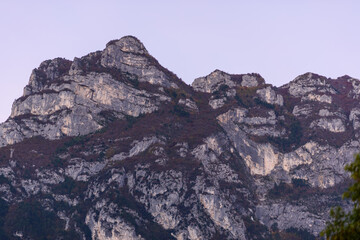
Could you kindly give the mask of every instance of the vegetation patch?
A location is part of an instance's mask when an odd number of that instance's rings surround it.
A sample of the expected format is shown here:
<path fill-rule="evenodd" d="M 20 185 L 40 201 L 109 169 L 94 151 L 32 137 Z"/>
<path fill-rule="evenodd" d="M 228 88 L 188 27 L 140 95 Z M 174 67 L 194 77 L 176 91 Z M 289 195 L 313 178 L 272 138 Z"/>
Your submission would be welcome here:
<path fill-rule="evenodd" d="M 24 239 L 37 239 L 41 240 L 62 239 L 78 239 L 79 237 L 75 231 L 65 231 L 65 222 L 57 217 L 56 213 L 45 210 L 43 206 L 37 200 L 29 199 L 22 202 L 13 205 L 9 207 L 6 214 L 6 218 L 3 226 L 3 233 L 5 233 L 5 237 L 0 239 L 19 239 L 14 237 L 14 233 L 22 233 Z"/>
<path fill-rule="evenodd" d="M 66 176 L 64 182 L 61 183 L 55 186 L 54 187 L 54 192 L 61 194 L 67 195 L 75 197 L 76 196 L 82 196 L 86 190 L 87 188 L 87 183 L 82 181 L 75 181 L 75 180 L 71 178 Z"/>
<path fill-rule="evenodd" d="M 289 185 L 289 183 L 281 182 L 278 184 L 275 183 L 273 188 L 269 190 L 268 195 L 270 198 L 275 199 L 297 200 L 305 196 L 307 196 L 313 192 L 315 193 L 319 190 L 316 188 L 311 188 L 307 181 L 302 179 L 292 179 L 292 181 Z"/>

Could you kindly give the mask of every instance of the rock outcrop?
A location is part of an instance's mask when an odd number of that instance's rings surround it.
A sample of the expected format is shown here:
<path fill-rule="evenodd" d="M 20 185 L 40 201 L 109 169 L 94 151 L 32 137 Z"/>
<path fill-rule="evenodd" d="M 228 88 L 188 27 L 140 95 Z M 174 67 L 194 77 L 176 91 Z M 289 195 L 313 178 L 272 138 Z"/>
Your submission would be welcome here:
<path fill-rule="evenodd" d="M 339 204 L 346 208 L 351 205 L 339 197 L 347 186 L 349 177 L 344 168 L 359 150 L 360 112 L 360 81 L 348 76 L 332 79 L 310 73 L 302 75 L 280 88 L 266 83 L 259 74 L 234 75 L 217 70 L 204 77 L 195 79 L 192 86 L 188 86 L 157 62 L 138 39 L 128 36 L 108 43 L 105 49 L 71 61 L 59 58 L 45 61 L 33 71 L 21 97 L 14 102 L 10 117 L 0 127 L 0 238 L 9 239 L 130 239 L 175 239 L 179 240 L 224 239 L 315 239 L 327 223 L 330 208 Z M 38 231 L 34 231 L 34 218 Z"/>
<path fill-rule="evenodd" d="M 178 88 L 176 83 L 172 82 L 168 76 L 154 65 L 154 61 L 140 41 L 133 37 L 125 37 L 117 41 L 110 42 L 102 52 L 92 53 L 80 59 L 76 58 L 73 62 L 59 58 L 43 62 L 31 75 L 29 83 L 24 89 L 24 95 L 14 102 L 10 118 L 0 126 L 0 145 L 12 144 L 33 136 L 39 135 L 48 139 L 57 139 L 63 136 L 71 136 L 84 135 L 101 129 L 105 124 L 108 112 L 117 118 L 128 116 L 137 117 L 142 114 L 150 113 L 156 111 L 163 102 L 170 101 L 170 98 L 159 91 L 152 92 L 137 89 L 138 82 L 146 82 L 159 87 L 167 87 Z M 130 81 L 127 83 L 120 80 L 126 77 Z M 100 67 L 104 69 L 95 69 Z"/>

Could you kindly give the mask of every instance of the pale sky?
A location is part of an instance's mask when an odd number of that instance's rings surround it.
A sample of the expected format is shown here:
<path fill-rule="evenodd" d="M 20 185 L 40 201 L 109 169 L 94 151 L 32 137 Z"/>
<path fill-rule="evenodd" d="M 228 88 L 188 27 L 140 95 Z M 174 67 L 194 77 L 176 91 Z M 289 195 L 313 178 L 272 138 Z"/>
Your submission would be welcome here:
<path fill-rule="evenodd" d="M 346 74 L 360 79 L 360 1 L 354 0 L 261 0 L 243 1 L 237 0 L 207 1 L 195 0 L 169 1 L 129 0 L 125 1 L 105 0 L 64 0 L 58 1 L 42 0 L 0 0 L 0 29 L 1 33 L 0 44 L 0 122 L 5 121 L 10 114 L 12 102 L 22 95 L 23 88 L 27 83 L 32 69 L 38 67 L 42 61 L 58 57 L 63 57 L 71 60 L 91 52 L 103 49 L 108 41 L 127 35 L 134 35 L 142 41 L 149 52 L 165 67 L 172 71 L 189 84 L 197 77 L 204 76 L 216 69 L 238 74 L 255 72 L 261 74 L 269 84 L 280 86 L 292 80 L 297 76 L 306 72 L 313 72 L 329 77 L 335 78 Z"/>

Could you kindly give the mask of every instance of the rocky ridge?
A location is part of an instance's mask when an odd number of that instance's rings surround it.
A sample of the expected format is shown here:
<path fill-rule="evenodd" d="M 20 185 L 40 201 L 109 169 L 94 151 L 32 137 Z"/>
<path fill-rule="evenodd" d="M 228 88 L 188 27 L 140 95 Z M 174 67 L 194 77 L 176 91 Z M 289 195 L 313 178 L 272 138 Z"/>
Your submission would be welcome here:
<path fill-rule="evenodd" d="M 281 88 L 267 84 L 259 74 L 230 74 L 217 70 L 204 77 L 195 79 L 192 86 L 188 86 L 154 59 L 139 40 L 130 35 L 108 43 L 105 49 L 71 61 L 59 58 L 45 61 L 33 71 L 22 96 L 14 102 L 10 118 L 0 125 L 0 210 L 0 239 L 7 239 L 52 239 L 232 239 L 315 239 L 324 227 L 331 207 L 343 203 L 339 197 L 348 183 L 348 177 L 344 171 L 344 165 L 352 161 L 359 148 L 360 105 L 358 101 L 360 94 L 360 81 L 348 76 L 331 79 L 312 73 L 303 74 Z M 34 218 L 43 219 L 34 227 Z"/>

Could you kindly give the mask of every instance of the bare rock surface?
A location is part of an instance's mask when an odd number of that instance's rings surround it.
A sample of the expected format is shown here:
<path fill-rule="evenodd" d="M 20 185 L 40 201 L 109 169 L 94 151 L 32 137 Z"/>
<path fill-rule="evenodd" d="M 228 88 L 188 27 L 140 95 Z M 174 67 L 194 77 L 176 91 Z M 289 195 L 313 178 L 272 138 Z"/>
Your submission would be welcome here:
<path fill-rule="evenodd" d="M 49 139 L 55 139 L 65 136 L 71 136 L 84 135 L 102 128 L 104 120 L 104 113 L 110 112 L 115 117 L 121 118 L 125 116 L 131 116 L 136 117 L 140 115 L 156 111 L 160 103 L 171 99 L 160 93 L 151 93 L 137 88 L 124 82 L 120 82 L 104 70 L 103 74 L 92 70 L 87 72 L 74 70 L 78 65 L 70 66 L 71 62 L 63 59 L 55 59 L 46 61 L 33 71 L 28 84 L 25 88 L 23 97 L 16 100 L 13 105 L 10 117 L 6 122 L 0 125 L 0 145 L 12 144 L 35 135 L 39 135 Z M 117 67 L 125 74 L 133 74 L 136 81 L 146 81 L 152 84 L 168 87 L 177 87 L 175 83 L 170 83 L 163 72 L 150 66 L 148 53 L 141 43 L 133 37 L 125 37 L 110 45 L 102 52 L 101 61 L 103 66 L 107 68 Z M 142 54 L 139 61 L 144 63 L 139 65 L 134 62 L 123 63 L 128 67 L 132 66 L 136 70 L 122 69 L 120 65 L 113 66 L 111 62 L 122 64 L 123 58 L 129 61 L 136 61 L 131 54 Z M 91 58 L 94 53 L 83 58 Z M 159 82 L 160 74 L 164 80 Z"/>
<path fill-rule="evenodd" d="M 175 239 L 179 240 L 232 239 L 316 239 L 328 220 L 331 207 L 341 205 L 347 209 L 352 206 L 339 198 L 349 184 L 349 176 L 343 168 L 360 149 L 360 80 L 347 76 L 331 79 L 309 72 L 280 87 L 271 86 L 258 74 L 230 74 L 217 70 L 204 77 L 196 78 L 190 87 L 154 59 L 139 40 L 130 35 L 108 43 L 104 49 L 70 61 L 60 58 L 45 61 L 33 71 L 21 97 L 14 101 L 9 119 L 0 125 L 0 235 L 12 239 L 64 239 L 132 240 L 139 239 Z M 38 232 L 32 231 L 32 219 L 37 219 Z"/>

